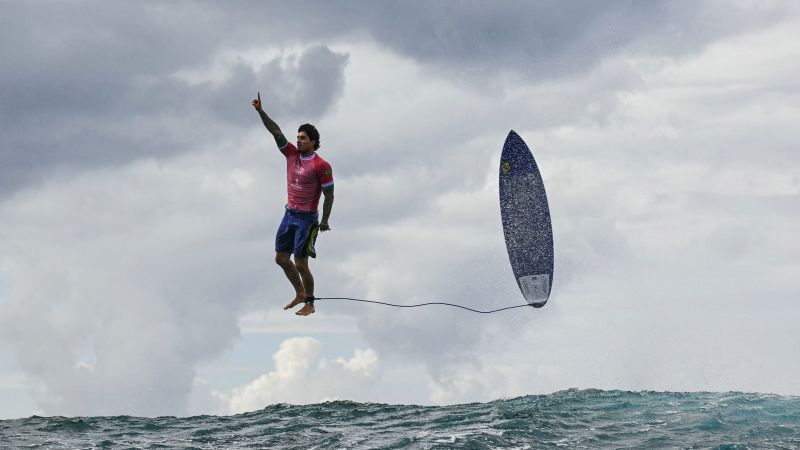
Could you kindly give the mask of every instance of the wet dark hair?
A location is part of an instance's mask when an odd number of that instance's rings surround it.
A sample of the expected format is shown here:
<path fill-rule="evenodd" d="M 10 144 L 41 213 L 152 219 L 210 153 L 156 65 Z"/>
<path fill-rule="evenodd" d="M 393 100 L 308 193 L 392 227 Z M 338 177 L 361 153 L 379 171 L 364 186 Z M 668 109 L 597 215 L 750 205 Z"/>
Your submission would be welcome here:
<path fill-rule="evenodd" d="M 320 135 L 316 127 L 308 123 L 302 125 L 298 128 L 298 132 L 304 132 L 308 136 L 310 140 L 315 141 L 314 150 L 318 149 L 320 145 Z"/>

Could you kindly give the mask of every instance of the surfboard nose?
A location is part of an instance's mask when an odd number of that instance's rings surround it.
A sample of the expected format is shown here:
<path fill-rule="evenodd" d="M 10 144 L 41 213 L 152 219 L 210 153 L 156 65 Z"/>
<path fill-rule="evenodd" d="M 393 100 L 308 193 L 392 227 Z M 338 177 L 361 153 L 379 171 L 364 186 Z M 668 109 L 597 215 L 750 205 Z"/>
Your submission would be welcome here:
<path fill-rule="evenodd" d="M 504 147 L 511 145 L 516 142 L 522 141 L 521 137 L 513 130 L 510 130 L 508 134 L 505 142 Z"/>

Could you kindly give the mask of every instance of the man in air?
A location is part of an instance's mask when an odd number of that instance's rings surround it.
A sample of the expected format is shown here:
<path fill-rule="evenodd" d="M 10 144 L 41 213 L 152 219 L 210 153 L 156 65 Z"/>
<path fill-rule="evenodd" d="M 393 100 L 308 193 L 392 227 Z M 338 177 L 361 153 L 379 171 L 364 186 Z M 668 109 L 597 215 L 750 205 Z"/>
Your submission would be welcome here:
<path fill-rule="evenodd" d="M 281 153 L 286 157 L 287 166 L 288 199 L 283 219 L 277 231 L 275 247 L 276 253 L 275 262 L 281 266 L 295 290 L 295 298 L 283 308 L 290 309 L 301 303 L 306 304 L 295 314 L 305 316 L 315 313 L 314 302 L 314 280 L 308 265 L 308 257 L 316 257 L 314 246 L 318 231 L 326 231 L 330 229 L 328 222 L 334 199 L 334 185 L 331 165 L 316 153 L 320 143 L 319 132 L 312 124 L 304 124 L 299 127 L 296 146 L 288 142 L 278 125 L 263 111 L 259 92 L 257 99 L 252 100 L 252 105 L 259 114 L 267 130 L 272 134 Z M 318 204 L 321 193 L 324 197 L 322 220 L 318 222 Z"/>

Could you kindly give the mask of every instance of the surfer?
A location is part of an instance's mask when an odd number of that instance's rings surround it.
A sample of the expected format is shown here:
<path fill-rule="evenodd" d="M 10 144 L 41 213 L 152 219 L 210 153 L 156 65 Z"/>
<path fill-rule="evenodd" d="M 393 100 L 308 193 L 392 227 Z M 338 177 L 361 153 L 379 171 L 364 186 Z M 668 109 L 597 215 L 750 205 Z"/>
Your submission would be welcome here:
<path fill-rule="evenodd" d="M 263 111 L 259 92 L 257 98 L 252 101 L 252 105 L 259 114 L 267 130 L 272 134 L 279 149 L 286 158 L 287 168 L 288 199 L 282 221 L 277 230 L 275 246 L 276 255 L 275 260 L 282 269 L 295 290 L 295 298 L 285 306 L 284 310 L 290 309 L 301 303 L 306 303 L 296 314 L 305 317 L 315 312 L 314 303 L 314 279 L 308 265 L 308 257 L 317 258 L 314 246 L 318 231 L 330 231 L 329 220 L 334 198 L 334 185 L 331 165 L 317 154 L 320 142 L 319 132 L 312 124 L 304 124 L 299 127 L 296 146 L 288 141 L 277 124 Z M 318 222 L 318 202 L 321 194 L 324 194 L 322 219 Z"/>

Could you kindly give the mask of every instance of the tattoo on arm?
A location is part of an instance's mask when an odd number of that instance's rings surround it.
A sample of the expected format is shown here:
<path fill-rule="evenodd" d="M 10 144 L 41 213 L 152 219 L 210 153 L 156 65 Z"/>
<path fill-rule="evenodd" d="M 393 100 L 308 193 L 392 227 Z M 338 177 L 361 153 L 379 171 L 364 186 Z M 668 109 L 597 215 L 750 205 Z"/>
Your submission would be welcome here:
<path fill-rule="evenodd" d="M 323 189 L 324 198 L 323 207 L 323 211 L 322 222 L 327 222 L 331 213 L 332 208 L 334 200 L 334 190 L 332 185 L 330 187 Z"/>
<path fill-rule="evenodd" d="M 284 145 L 288 142 L 284 136 L 279 126 L 262 110 L 259 113 L 259 114 L 265 126 L 270 133 L 275 137 L 276 143 L 280 146 Z"/>

